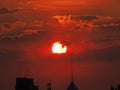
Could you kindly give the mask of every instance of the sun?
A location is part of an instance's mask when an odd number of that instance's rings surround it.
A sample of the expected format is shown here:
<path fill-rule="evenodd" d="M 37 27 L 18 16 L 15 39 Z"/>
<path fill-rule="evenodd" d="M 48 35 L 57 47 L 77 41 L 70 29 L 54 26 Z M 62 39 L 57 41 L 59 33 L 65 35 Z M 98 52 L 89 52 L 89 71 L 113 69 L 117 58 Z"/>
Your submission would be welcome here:
<path fill-rule="evenodd" d="M 52 48 L 52 52 L 58 54 L 62 54 L 67 52 L 67 46 L 64 45 L 63 47 L 62 43 L 59 42 L 61 41 L 56 41 L 58 42 L 53 43 Z"/>

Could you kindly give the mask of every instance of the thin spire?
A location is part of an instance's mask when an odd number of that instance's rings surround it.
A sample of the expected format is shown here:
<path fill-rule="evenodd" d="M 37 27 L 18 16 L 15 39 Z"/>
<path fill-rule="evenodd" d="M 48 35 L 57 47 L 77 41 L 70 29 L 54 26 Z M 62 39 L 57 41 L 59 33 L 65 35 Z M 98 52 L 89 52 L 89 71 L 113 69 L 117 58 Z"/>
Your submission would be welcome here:
<path fill-rule="evenodd" d="M 78 90 L 78 89 L 74 82 L 74 78 L 73 73 L 74 75 L 73 68 L 73 61 L 72 54 L 71 52 L 70 57 L 71 61 L 70 59 L 71 63 L 70 66 L 71 66 L 70 70 L 71 68 L 71 82 L 68 87 L 67 90 Z"/>
<path fill-rule="evenodd" d="M 72 56 L 72 52 L 71 54 L 71 79 L 73 82 L 73 67 Z"/>

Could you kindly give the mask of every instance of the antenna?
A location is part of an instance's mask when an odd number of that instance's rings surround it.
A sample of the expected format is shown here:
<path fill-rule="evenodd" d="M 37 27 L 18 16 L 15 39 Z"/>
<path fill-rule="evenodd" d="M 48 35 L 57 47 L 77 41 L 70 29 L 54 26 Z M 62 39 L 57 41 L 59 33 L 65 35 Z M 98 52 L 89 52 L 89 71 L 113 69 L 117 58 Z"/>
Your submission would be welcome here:
<path fill-rule="evenodd" d="M 72 52 L 71 54 L 71 79 L 73 82 L 73 67 L 72 56 Z"/>

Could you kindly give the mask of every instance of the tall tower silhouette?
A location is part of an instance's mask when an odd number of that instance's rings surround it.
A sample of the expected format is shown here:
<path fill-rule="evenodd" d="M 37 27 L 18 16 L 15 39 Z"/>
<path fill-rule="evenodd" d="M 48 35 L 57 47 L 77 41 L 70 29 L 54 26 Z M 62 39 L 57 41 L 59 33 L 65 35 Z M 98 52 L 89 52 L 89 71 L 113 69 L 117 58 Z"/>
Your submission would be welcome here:
<path fill-rule="evenodd" d="M 72 53 L 70 57 L 71 57 L 71 81 L 68 87 L 67 86 L 67 90 L 78 90 L 78 89 L 74 82 L 73 69 L 73 68 L 72 55 Z"/>

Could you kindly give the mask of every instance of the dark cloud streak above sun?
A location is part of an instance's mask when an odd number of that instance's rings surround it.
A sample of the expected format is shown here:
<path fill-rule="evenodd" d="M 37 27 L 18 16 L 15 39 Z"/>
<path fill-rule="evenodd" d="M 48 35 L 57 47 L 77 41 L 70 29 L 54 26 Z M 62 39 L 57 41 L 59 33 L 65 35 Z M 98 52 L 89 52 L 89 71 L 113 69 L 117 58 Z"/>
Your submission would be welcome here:
<path fill-rule="evenodd" d="M 20 9 L 11 9 L 5 8 L 1 8 L 0 10 L 0 14 L 13 14 L 18 12 L 22 10 Z"/>

